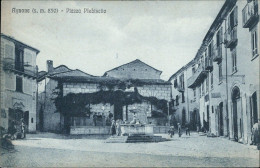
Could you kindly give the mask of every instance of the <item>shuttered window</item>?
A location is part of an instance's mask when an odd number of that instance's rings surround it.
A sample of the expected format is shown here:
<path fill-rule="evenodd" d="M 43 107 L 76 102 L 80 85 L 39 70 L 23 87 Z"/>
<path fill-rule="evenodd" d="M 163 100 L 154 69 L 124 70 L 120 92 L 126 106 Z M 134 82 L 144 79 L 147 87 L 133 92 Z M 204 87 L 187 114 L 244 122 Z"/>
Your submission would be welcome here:
<path fill-rule="evenodd" d="M 23 82 L 22 77 L 16 76 L 16 91 L 19 92 L 23 92 Z"/>
<path fill-rule="evenodd" d="M 235 47 L 232 51 L 232 71 L 233 73 L 237 71 L 237 58 L 236 53 L 236 49 Z"/>
<path fill-rule="evenodd" d="M 253 31 L 252 32 L 251 36 L 252 50 L 252 56 L 253 58 L 257 56 L 258 55 L 258 51 L 257 36 L 257 31 L 255 30 Z"/>

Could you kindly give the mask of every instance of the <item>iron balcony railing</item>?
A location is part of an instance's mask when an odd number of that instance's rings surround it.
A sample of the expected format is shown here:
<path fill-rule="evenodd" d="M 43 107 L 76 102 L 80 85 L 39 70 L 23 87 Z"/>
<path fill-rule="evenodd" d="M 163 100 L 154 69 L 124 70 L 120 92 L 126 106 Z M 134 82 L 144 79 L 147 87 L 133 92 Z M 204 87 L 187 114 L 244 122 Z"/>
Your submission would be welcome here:
<path fill-rule="evenodd" d="M 213 57 L 213 61 L 216 62 L 220 62 L 222 59 L 222 46 L 220 43 L 219 45 L 215 44 L 214 48 Z"/>
<path fill-rule="evenodd" d="M 203 81 L 207 76 L 207 72 L 204 68 L 203 66 L 199 66 L 196 70 L 194 74 L 187 80 L 188 87 L 190 88 L 194 88 L 199 85 L 199 84 L 203 82 Z"/>
<path fill-rule="evenodd" d="M 230 48 L 234 47 L 237 43 L 237 28 L 236 26 L 232 28 L 229 27 L 226 31 L 225 34 L 225 46 L 226 48 Z"/>
<path fill-rule="evenodd" d="M 4 58 L 2 64 L 3 62 L 3 70 L 8 71 L 10 71 L 20 75 L 23 75 L 29 77 L 36 78 L 37 74 L 37 72 L 36 67 L 32 66 L 27 63 L 19 63 L 14 61 L 14 59 L 8 58 Z"/>
<path fill-rule="evenodd" d="M 254 24 L 258 22 L 258 5 L 257 0 L 252 0 L 252 1 L 247 3 L 245 7 L 243 8 L 242 12 L 243 20 L 242 18 L 243 22 L 243 27 L 245 28 L 249 28 L 254 25 Z"/>

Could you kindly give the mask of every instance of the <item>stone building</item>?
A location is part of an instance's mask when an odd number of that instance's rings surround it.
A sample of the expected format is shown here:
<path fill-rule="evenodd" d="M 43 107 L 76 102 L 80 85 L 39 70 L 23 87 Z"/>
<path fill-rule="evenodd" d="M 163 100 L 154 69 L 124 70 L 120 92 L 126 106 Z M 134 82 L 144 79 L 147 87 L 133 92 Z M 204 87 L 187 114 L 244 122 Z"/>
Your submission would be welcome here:
<path fill-rule="evenodd" d="M 194 70 L 192 76 L 187 79 L 187 87 L 194 90 L 199 97 L 197 100 L 201 123 L 201 127 L 205 128 L 211 133 L 218 136 L 224 136 L 236 141 L 247 143 L 251 143 L 251 131 L 254 124 L 259 122 L 259 49 L 258 51 L 259 42 L 258 38 L 259 26 L 258 4 L 257 0 L 240 1 L 232 0 L 226 0 L 205 36 L 199 49 L 193 61 Z"/>
<path fill-rule="evenodd" d="M 7 129 L 13 123 L 18 125 L 21 123 L 21 119 L 24 119 L 24 123 L 26 124 L 26 131 L 32 132 L 36 131 L 36 88 L 37 82 L 36 83 L 37 74 L 36 59 L 38 52 L 40 51 L 32 47 L 7 35 L 1 34 L 1 71 L 0 69 L 1 77 L 1 114 L 0 123 L 1 127 Z"/>
<path fill-rule="evenodd" d="M 71 70 L 63 65 L 53 69 L 52 61 L 47 61 L 48 72 L 40 72 L 39 85 L 43 89 L 39 89 L 39 104 L 38 108 L 39 114 L 39 129 L 46 131 L 68 131 L 72 125 L 74 127 L 95 126 L 106 126 L 105 121 L 112 115 L 115 120 L 120 119 L 129 123 L 133 118 L 133 113 L 130 111 L 138 111 L 137 116 L 141 123 L 153 123 L 157 125 L 165 125 L 168 121 L 166 116 L 159 118 L 154 118 L 153 114 L 157 112 L 162 113 L 162 110 L 149 101 L 151 97 L 158 101 L 164 101 L 167 110 L 167 102 L 170 102 L 171 83 L 161 80 L 160 77 L 161 72 L 139 60 L 134 61 L 106 72 L 103 76 L 93 76 L 78 70 Z M 89 110 L 86 110 L 87 115 L 77 115 L 75 111 L 74 114 L 67 115 L 61 110 L 57 109 L 52 99 L 55 98 L 54 92 L 55 90 L 60 92 L 63 99 L 69 99 L 71 94 L 76 98 L 75 102 L 80 101 L 77 97 L 84 96 L 86 100 L 102 91 L 104 91 L 100 97 L 105 97 L 105 92 L 110 92 L 114 93 L 127 94 L 127 96 L 133 96 L 136 91 L 142 101 L 133 102 L 129 104 L 123 104 L 119 101 L 99 102 L 94 103 L 92 102 L 86 105 Z M 128 85 L 123 89 L 121 85 Z"/>
<path fill-rule="evenodd" d="M 197 101 L 199 98 L 197 94 L 195 89 L 192 89 L 188 88 L 188 84 L 187 82 L 188 78 L 190 78 L 195 70 L 194 63 L 194 59 L 180 69 L 170 77 L 168 81 L 172 83 L 172 93 L 171 91 L 172 97 L 172 103 L 171 107 L 174 112 L 174 118 L 176 122 L 174 123 L 179 123 L 183 126 L 185 126 L 185 123 L 189 123 L 192 130 L 196 130 L 196 126 L 200 124 L 199 105 L 198 101 Z"/>

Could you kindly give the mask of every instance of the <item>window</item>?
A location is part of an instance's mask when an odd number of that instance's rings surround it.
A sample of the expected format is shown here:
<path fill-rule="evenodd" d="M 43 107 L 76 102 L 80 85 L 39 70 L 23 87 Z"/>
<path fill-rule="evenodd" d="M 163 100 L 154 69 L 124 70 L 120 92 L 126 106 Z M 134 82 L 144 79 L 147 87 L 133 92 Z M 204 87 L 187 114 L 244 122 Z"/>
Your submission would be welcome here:
<path fill-rule="evenodd" d="M 178 84 L 177 81 L 177 79 L 175 79 L 174 82 L 174 88 L 176 88 Z"/>
<path fill-rule="evenodd" d="M 194 74 L 196 70 L 195 68 L 195 64 L 192 68 L 192 74 Z"/>
<path fill-rule="evenodd" d="M 257 50 L 258 46 L 257 41 L 257 31 L 255 30 L 253 31 L 252 32 L 251 36 L 252 42 L 251 40 L 252 46 L 252 56 L 253 58 L 257 56 L 258 52 L 258 48 Z"/>
<path fill-rule="evenodd" d="M 233 73 L 237 71 L 237 60 L 236 53 L 236 49 L 235 47 L 232 51 L 232 71 Z"/>
<path fill-rule="evenodd" d="M 220 45 L 223 41 L 222 36 L 223 38 L 222 33 L 223 35 L 222 30 L 222 26 L 217 33 L 216 40 L 216 42 L 217 46 L 221 46 Z"/>
<path fill-rule="evenodd" d="M 212 55 L 212 46 L 213 42 L 212 41 L 208 47 L 208 53 L 209 59 Z"/>
<path fill-rule="evenodd" d="M 193 90 L 194 102 L 196 99 L 196 88 L 194 88 Z"/>
<path fill-rule="evenodd" d="M 213 72 L 211 72 L 211 89 L 213 89 Z"/>
<path fill-rule="evenodd" d="M 183 93 L 182 91 L 182 103 L 186 102 L 185 101 L 184 91 Z"/>
<path fill-rule="evenodd" d="M 15 51 L 15 69 L 19 71 L 22 71 L 23 73 L 24 69 L 24 64 L 23 66 L 24 62 L 24 54 L 23 49 L 20 48 L 16 46 Z"/>
<path fill-rule="evenodd" d="M 202 84 L 201 90 L 202 88 L 202 96 L 204 96 L 204 81 Z"/>
<path fill-rule="evenodd" d="M 178 101 L 179 97 L 180 96 L 176 95 L 176 106 L 180 105 L 179 104 L 179 99 Z"/>
<path fill-rule="evenodd" d="M 23 92 L 23 82 L 21 77 L 17 76 L 16 77 L 16 91 L 21 92 Z"/>
<path fill-rule="evenodd" d="M 209 89 L 209 79 L 207 75 L 206 82 L 206 93 L 208 93 Z"/>
<path fill-rule="evenodd" d="M 228 18 L 228 26 L 229 30 L 232 30 L 236 25 L 237 27 L 238 20 L 237 9 L 237 5 L 232 12 L 230 14 Z"/>
<path fill-rule="evenodd" d="M 202 86 L 200 84 L 199 89 L 199 96 L 201 97 L 202 96 L 201 92 L 201 88 Z"/>
<path fill-rule="evenodd" d="M 203 68 L 204 66 L 204 57 L 202 55 L 201 60 L 201 64 Z"/>
<path fill-rule="evenodd" d="M 179 78 L 180 83 L 180 87 L 183 88 L 184 88 L 184 74 L 182 74 Z"/>
<path fill-rule="evenodd" d="M 223 79 L 222 74 L 222 63 L 219 63 L 218 67 L 219 65 L 219 83 L 223 82 L 222 81 L 222 77 Z"/>

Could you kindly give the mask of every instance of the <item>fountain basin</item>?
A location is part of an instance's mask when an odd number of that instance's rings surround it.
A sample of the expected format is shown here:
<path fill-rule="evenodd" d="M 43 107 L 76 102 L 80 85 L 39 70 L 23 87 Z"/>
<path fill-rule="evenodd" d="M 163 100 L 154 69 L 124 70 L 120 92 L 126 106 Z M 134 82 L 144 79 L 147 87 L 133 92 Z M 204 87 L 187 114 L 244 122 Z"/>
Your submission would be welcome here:
<path fill-rule="evenodd" d="M 124 135 L 142 135 L 140 134 L 145 135 L 143 134 L 148 135 L 153 135 L 153 129 L 154 125 L 150 124 L 121 124 L 121 134 Z"/>

